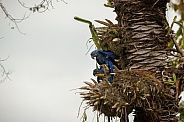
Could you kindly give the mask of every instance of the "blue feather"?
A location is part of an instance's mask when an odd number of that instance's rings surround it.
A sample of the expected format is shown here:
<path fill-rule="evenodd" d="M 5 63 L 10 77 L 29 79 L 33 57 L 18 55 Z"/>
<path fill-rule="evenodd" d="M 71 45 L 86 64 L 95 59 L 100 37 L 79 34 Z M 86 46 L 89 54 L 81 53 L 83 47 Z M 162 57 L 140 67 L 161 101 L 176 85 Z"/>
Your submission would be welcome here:
<path fill-rule="evenodd" d="M 94 57 L 96 57 L 96 60 L 99 65 L 106 64 L 108 65 L 108 62 L 112 62 L 114 65 L 115 61 L 113 60 L 117 57 L 116 56 L 112 54 L 114 53 L 108 51 L 100 50 L 95 50 L 91 52 L 91 56 L 94 60 Z"/>

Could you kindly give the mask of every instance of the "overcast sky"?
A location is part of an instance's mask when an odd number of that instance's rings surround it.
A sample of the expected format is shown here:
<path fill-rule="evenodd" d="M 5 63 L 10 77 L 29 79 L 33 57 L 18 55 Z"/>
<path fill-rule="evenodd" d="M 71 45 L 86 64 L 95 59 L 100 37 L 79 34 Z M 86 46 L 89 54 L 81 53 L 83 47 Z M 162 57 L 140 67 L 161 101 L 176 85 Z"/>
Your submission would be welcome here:
<path fill-rule="evenodd" d="M 25 35 L 18 32 L 14 24 L 7 19 L 0 9 L 0 38 L 3 37 L 0 41 L 0 58 L 4 59 L 9 56 L 8 60 L 2 63 L 5 67 L 7 71 L 13 72 L 10 76 L 11 80 L 7 80 L 0 84 L 0 122 L 79 122 L 83 111 L 82 107 L 79 117 L 77 119 L 78 110 L 82 99 L 80 98 L 79 94 L 75 94 L 78 90 L 69 91 L 72 89 L 76 89 L 84 85 L 83 81 L 90 81 L 90 78 L 94 78 L 91 71 L 95 68 L 95 61 L 90 58 L 89 54 L 85 55 L 88 50 L 86 46 L 86 42 L 91 36 L 87 25 L 76 21 L 72 17 L 77 16 L 92 20 L 98 19 L 100 20 L 109 19 L 115 22 L 115 14 L 112 9 L 103 7 L 105 0 L 64 0 L 69 4 L 65 4 L 62 2 L 56 2 L 53 0 L 53 4 L 54 8 L 42 14 L 34 13 L 27 19 L 18 24 L 20 29 Z M 0 0 L 4 5 L 12 16 L 16 18 L 21 18 L 27 11 L 27 15 L 31 12 L 23 8 L 18 4 L 17 0 Z M 90 117 L 87 122 L 92 122 L 95 114 L 91 114 L 90 110 L 88 110 L 88 116 Z M 38 3 L 42 0 L 36 0 L 32 3 Z M 27 3 L 27 5 L 31 5 L 31 3 Z M 15 27 L 15 29 L 11 28 Z"/>

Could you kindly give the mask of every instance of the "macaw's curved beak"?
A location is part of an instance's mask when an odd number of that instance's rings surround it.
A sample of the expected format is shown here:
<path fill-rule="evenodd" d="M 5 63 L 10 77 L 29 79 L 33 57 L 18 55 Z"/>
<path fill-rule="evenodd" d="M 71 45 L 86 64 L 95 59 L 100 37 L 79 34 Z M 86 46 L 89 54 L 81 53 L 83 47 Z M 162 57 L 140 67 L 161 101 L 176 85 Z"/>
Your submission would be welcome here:
<path fill-rule="evenodd" d="M 106 76 L 103 74 L 95 74 L 95 76 L 102 77 Z"/>
<path fill-rule="evenodd" d="M 93 60 L 95 56 L 96 58 L 97 56 L 96 52 L 93 56 L 91 56 Z"/>

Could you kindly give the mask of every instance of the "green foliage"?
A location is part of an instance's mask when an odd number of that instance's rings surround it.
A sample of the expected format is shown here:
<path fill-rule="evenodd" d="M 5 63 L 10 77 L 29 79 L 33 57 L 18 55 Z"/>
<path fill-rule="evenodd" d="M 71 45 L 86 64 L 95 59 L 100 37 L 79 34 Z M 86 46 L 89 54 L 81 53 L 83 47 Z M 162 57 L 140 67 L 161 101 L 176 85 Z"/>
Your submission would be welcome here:
<path fill-rule="evenodd" d="M 174 79 L 169 79 L 169 80 L 164 82 L 164 84 L 166 84 L 170 85 L 175 86 L 176 80 L 177 82 L 176 74 L 174 73 L 173 72 L 172 77 Z"/>
<path fill-rule="evenodd" d="M 86 122 L 87 121 L 87 117 L 86 110 L 84 110 L 82 121 L 82 122 Z"/>
<path fill-rule="evenodd" d="M 184 1 L 182 0 L 177 0 L 177 4 L 173 3 L 172 4 L 173 9 L 179 14 L 178 21 L 176 15 L 174 19 L 173 18 L 173 23 L 171 25 L 171 30 L 173 26 L 175 23 L 178 27 L 178 31 L 177 29 L 176 32 L 174 35 L 174 42 L 169 45 L 168 43 L 168 46 L 173 47 L 175 46 L 176 50 L 177 48 L 177 53 L 174 53 L 175 56 L 170 59 L 171 63 L 172 66 L 177 68 L 178 67 L 182 66 L 183 64 L 184 66 L 184 59 L 183 61 L 184 55 L 184 24 L 183 26 L 184 22 Z M 184 101 L 182 101 L 179 105 L 180 120 L 183 122 L 184 122 Z M 174 76 L 173 74 L 173 80 L 176 80 L 176 75 Z"/>
<path fill-rule="evenodd" d="M 113 3 L 112 0 L 107 0 L 107 2 L 108 3 L 104 4 L 105 7 L 114 8 L 114 5 L 111 3 Z"/>
<path fill-rule="evenodd" d="M 179 104 L 179 108 L 180 118 L 181 122 L 184 122 L 184 101 Z"/>
<path fill-rule="evenodd" d="M 184 21 L 183 19 L 177 20 L 177 18 L 179 17 L 175 16 L 172 23 L 171 22 L 171 27 L 166 27 L 166 28 L 168 32 L 168 35 L 169 33 L 172 37 L 172 40 L 168 43 L 168 47 L 173 48 L 171 49 L 175 49 L 176 50 L 172 52 L 172 55 L 169 60 L 170 61 L 170 65 L 174 68 L 178 68 L 182 66 L 184 64 L 183 60 L 184 54 L 184 24 L 183 26 Z M 178 30 L 174 31 L 177 33 L 173 34 L 172 30 L 174 25 L 176 25 L 178 28 Z"/>
<path fill-rule="evenodd" d="M 81 22 L 89 24 L 89 28 L 92 36 L 93 41 L 97 49 L 100 50 L 101 49 L 106 50 L 106 48 L 100 45 L 100 40 L 98 35 L 95 29 L 95 27 L 92 23 L 91 21 L 85 19 L 75 16 L 74 19 Z"/>

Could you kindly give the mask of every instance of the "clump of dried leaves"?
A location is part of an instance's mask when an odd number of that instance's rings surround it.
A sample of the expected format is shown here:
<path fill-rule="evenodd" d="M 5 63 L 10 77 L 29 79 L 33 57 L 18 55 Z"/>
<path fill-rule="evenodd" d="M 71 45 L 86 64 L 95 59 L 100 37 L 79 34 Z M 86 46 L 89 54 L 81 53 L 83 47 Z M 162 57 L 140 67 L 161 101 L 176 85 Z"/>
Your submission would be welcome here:
<path fill-rule="evenodd" d="M 81 87 L 80 89 L 84 90 L 84 91 L 80 93 L 81 97 L 87 102 L 87 105 L 92 106 L 94 111 L 98 111 L 106 116 L 114 117 L 117 116 L 121 118 L 126 118 L 127 115 L 132 112 L 133 109 L 139 108 L 143 108 L 146 114 L 145 116 L 149 118 L 151 122 L 156 122 L 161 120 L 164 121 L 173 121 L 170 119 L 175 119 L 176 115 L 177 114 L 175 109 L 177 108 L 173 107 L 176 102 L 172 103 L 172 101 L 178 101 L 171 94 L 171 93 L 170 89 L 164 87 L 162 83 L 158 79 L 148 72 L 139 70 L 125 71 L 127 70 L 121 70 L 117 72 L 116 73 L 114 79 L 112 84 L 111 84 L 105 79 L 99 83 L 94 82 L 94 83 L 89 82 L 85 82 L 86 86 Z M 173 118 L 168 118 L 168 116 L 173 116 Z M 168 111 L 168 108 L 170 108 L 170 111 Z"/>

